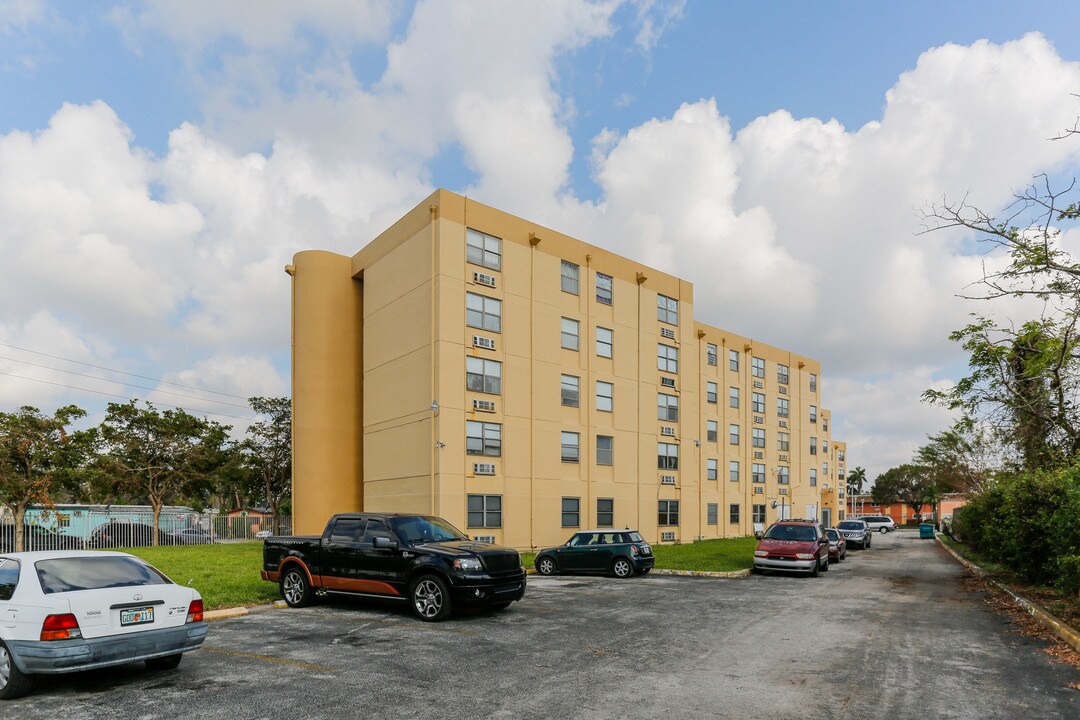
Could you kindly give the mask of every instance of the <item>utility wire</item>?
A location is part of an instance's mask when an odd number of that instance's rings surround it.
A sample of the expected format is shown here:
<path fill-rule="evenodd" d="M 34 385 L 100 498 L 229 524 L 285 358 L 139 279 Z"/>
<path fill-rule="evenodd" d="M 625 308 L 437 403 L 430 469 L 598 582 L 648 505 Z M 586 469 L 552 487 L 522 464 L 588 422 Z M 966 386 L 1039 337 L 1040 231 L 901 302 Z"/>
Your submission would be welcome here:
<path fill-rule="evenodd" d="M 198 391 L 240 399 L 247 401 L 249 398 L 241 396 L 168 381 L 161 379 L 132 373 L 59 356 L 16 346 L 6 343 L 0 342 L 0 346 L 64 361 L 79 364 L 97 369 L 161 383 Z"/>
<path fill-rule="evenodd" d="M 11 373 L 0 371 L 0 375 L 52 385 L 78 391 L 96 394 L 128 400 L 132 398 L 119 394 L 73 386 L 41 379 L 27 377 Z M 227 414 L 193 408 L 185 408 L 181 406 L 164 403 L 154 403 L 167 407 L 188 412 L 225 417 L 234 419 L 254 421 L 258 419 L 257 417 L 231 415 Z"/>
<path fill-rule="evenodd" d="M 209 401 L 217 404 L 246 409 L 250 406 L 201 397 L 149 387 L 102 377 L 58 368 L 22 360 L 0 356 L 0 360 L 5 360 L 24 364 L 36 367 L 106 382 L 121 384 L 127 387 L 150 390 L 159 393 L 192 399 Z"/>

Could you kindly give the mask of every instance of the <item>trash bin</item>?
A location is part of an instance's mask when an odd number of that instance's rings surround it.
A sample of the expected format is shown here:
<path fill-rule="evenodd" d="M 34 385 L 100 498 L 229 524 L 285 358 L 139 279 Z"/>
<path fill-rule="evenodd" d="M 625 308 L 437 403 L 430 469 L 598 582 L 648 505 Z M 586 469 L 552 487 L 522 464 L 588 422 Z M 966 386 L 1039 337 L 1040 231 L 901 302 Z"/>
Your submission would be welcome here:
<path fill-rule="evenodd" d="M 919 525 L 920 538 L 925 539 L 933 539 L 935 536 L 935 532 L 933 524 L 929 523 L 923 523 Z"/>

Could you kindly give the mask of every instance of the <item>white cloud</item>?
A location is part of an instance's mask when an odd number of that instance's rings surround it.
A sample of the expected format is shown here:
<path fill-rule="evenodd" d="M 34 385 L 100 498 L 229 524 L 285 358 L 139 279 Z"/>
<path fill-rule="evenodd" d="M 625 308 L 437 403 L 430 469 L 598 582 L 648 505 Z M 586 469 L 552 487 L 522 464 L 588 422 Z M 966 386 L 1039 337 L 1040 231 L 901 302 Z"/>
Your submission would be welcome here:
<path fill-rule="evenodd" d="M 0 0 L 0 35 L 11 35 L 17 32 L 24 32 L 30 27 L 44 20 L 46 15 L 45 6 L 43 0 Z"/>

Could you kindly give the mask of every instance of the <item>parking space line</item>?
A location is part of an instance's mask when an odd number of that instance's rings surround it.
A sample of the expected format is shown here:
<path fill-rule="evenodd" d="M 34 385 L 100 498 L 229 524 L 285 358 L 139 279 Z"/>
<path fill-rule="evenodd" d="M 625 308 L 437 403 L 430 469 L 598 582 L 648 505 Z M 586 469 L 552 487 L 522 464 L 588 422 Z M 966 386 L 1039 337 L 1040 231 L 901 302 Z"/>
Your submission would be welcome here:
<path fill-rule="evenodd" d="M 210 647 L 203 645 L 200 650 L 221 654 L 259 660 L 324 672 L 336 672 L 335 669 L 303 662 L 233 650 L 222 648 Z"/>

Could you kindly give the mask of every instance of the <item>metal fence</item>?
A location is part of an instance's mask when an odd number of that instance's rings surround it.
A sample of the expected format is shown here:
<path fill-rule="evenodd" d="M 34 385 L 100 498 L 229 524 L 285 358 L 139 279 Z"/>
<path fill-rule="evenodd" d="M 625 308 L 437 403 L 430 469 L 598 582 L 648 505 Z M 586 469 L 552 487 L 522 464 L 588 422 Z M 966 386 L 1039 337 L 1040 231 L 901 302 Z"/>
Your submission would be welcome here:
<path fill-rule="evenodd" d="M 162 510 L 155 531 L 152 511 L 140 509 L 103 509 L 87 508 L 83 509 L 28 513 L 24 525 L 24 550 L 81 549 L 143 547 L 154 545 L 155 534 L 159 546 L 192 545 L 257 541 L 273 533 L 272 517 L 259 514 L 198 513 L 188 510 Z M 0 525 L 0 552 L 12 552 L 15 547 L 15 527 L 9 515 Z M 279 535 L 292 534 L 292 517 L 279 515 Z"/>

